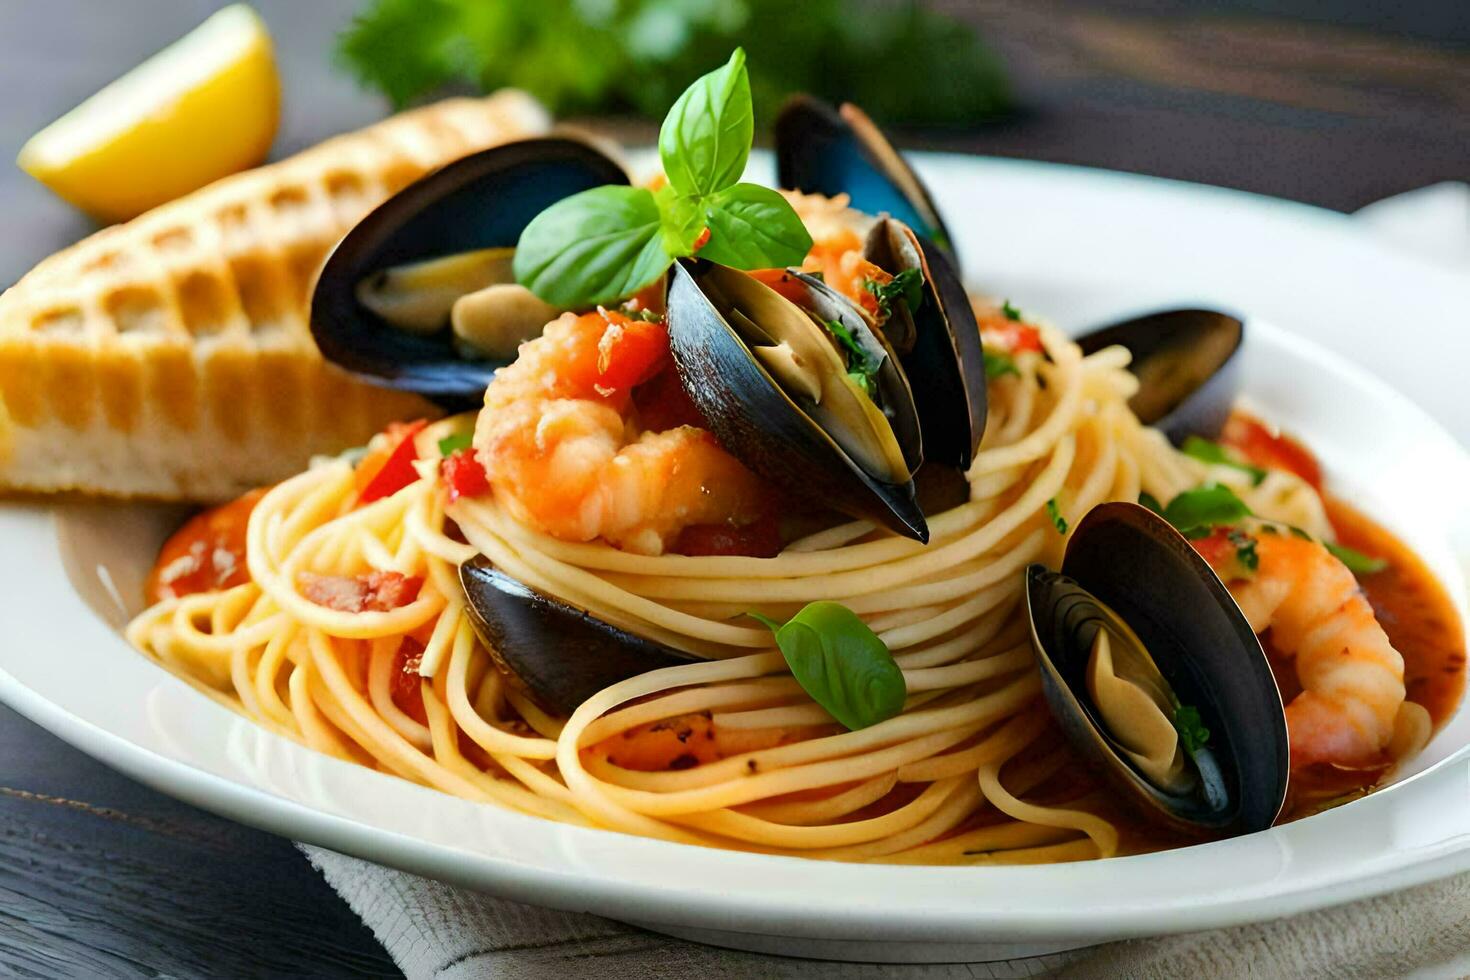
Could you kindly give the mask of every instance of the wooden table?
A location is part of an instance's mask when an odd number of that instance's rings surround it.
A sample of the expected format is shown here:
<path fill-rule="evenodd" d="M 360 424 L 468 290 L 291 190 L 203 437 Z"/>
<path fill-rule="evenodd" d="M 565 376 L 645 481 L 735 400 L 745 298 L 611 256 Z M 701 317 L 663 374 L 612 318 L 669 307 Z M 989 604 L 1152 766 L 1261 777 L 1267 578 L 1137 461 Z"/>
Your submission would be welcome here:
<path fill-rule="evenodd" d="M 910 144 L 1093 165 L 1227 185 L 1347 210 L 1388 194 L 1446 178 L 1470 179 L 1470 4 L 1449 0 L 1374 13 L 1349 0 L 1328 4 L 1361 26 L 1348 28 L 1250 15 L 1253 0 L 1236 0 L 1237 13 L 1185 17 L 1183 0 L 1030 0 L 940 0 L 980 24 L 1009 64 L 1023 110 L 1007 122 L 964 131 L 904 135 Z M 10 711 L 0 707 L 0 973 L 11 975 L 391 975 L 395 969 L 371 936 L 289 842 L 224 821 L 153 792 L 88 759 Z M 217 3 L 185 0 L 4 0 L 0 15 L 0 157 L 11 159 L 25 137 L 201 19 Z M 256 0 L 278 43 L 287 99 L 278 152 L 288 152 L 381 115 L 382 105 L 329 68 L 330 39 L 356 6 L 353 0 Z M 0 244 L 0 284 L 10 283 L 41 257 L 90 231 L 88 223 L 7 164 L 0 164 L 0 208 L 7 232 Z M 1323 18 L 1324 3 L 1295 0 L 1301 15 Z"/>

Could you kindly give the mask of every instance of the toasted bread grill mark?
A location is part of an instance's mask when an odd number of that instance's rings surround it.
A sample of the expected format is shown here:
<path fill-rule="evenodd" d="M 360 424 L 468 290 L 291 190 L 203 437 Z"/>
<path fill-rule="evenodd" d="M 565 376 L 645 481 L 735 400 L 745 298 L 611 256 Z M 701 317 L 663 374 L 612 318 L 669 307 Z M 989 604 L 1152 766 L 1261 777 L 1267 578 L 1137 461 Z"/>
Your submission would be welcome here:
<path fill-rule="evenodd" d="M 332 140 L 279 164 L 231 177 L 123 225 L 113 226 L 42 262 L 0 299 L 0 442 L 10 441 L 12 451 L 0 457 L 0 489 L 79 489 L 108 494 L 215 500 L 294 473 L 313 455 L 360 444 L 393 419 L 438 414 L 433 406 L 412 395 L 371 388 L 324 364 L 311 339 L 306 305 L 325 256 L 345 231 L 388 194 L 466 152 L 546 130 L 546 115 L 525 96 L 510 91 L 487 99 L 452 99 Z"/>

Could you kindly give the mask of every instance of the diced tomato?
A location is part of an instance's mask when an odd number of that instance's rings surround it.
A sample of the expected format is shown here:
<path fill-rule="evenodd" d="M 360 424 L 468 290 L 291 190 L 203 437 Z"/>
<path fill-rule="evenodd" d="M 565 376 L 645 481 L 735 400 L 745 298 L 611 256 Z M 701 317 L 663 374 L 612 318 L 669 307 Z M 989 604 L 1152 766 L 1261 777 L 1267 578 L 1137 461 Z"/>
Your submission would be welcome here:
<path fill-rule="evenodd" d="M 1295 474 L 1320 491 L 1322 487 L 1322 474 L 1320 466 L 1312 452 L 1295 439 L 1273 430 L 1259 420 L 1247 413 L 1236 411 L 1231 414 L 1221 435 L 1221 443 L 1237 450 L 1248 462 L 1264 468 L 1285 470 Z"/>
<path fill-rule="evenodd" d="M 413 602 L 417 597 L 423 585 L 423 578 L 416 576 L 406 576 L 394 571 L 375 571 L 355 576 L 325 575 L 308 572 L 298 573 L 297 580 L 303 596 L 313 603 L 338 611 L 354 613 L 390 611 Z"/>
<path fill-rule="evenodd" d="M 422 724 L 427 724 L 427 715 L 423 699 L 419 670 L 425 647 L 413 637 L 404 637 L 395 655 L 392 668 L 391 699 L 400 711 Z"/>
<path fill-rule="evenodd" d="M 782 547 L 779 523 L 774 515 L 767 514 L 749 524 L 739 525 L 726 523 L 720 524 L 690 525 L 682 530 L 671 549 L 674 553 L 691 556 L 741 556 L 763 558 L 775 557 Z"/>
<path fill-rule="evenodd" d="M 769 287 L 790 301 L 799 303 L 807 296 L 807 288 L 789 272 L 783 268 L 754 269 L 748 274 L 753 278 Z"/>
<path fill-rule="evenodd" d="M 648 432 L 663 432 L 685 425 L 702 428 L 706 425 L 684 387 L 676 369 L 670 364 L 639 387 L 632 394 L 641 427 Z"/>
<path fill-rule="evenodd" d="M 371 453 L 359 463 L 355 475 L 355 481 L 359 491 L 359 502 L 365 504 L 392 495 L 417 480 L 418 475 L 413 466 L 418 457 L 414 438 L 427 424 L 427 420 L 418 420 L 410 423 L 395 423 L 389 426 L 385 449 Z"/>
<path fill-rule="evenodd" d="M 230 588 L 250 581 L 246 560 L 246 538 L 249 516 L 267 490 L 259 489 L 250 492 L 232 502 L 203 512 L 190 519 L 166 541 L 146 582 L 145 597 L 150 604 L 165 599 Z"/>
<path fill-rule="evenodd" d="M 1219 572 L 1234 555 L 1236 546 L 1228 539 L 1229 528 L 1220 527 L 1215 529 L 1207 536 L 1194 539 L 1190 542 L 1198 553 L 1214 568 Z"/>
<path fill-rule="evenodd" d="M 696 253 L 708 243 L 711 237 L 711 230 L 707 225 L 695 240 L 692 246 L 693 251 Z"/>
<path fill-rule="evenodd" d="M 619 313 L 600 309 L 599 313 L 608 322 L 598 346 L 598 373 L 596 388 L 604 395 L 630 390 L 658 373 L 670 358 L 667 329 L 660 323 L 631 319 Z"/>
<path fill-rule="evenodd" d="M 441 462 L 441 472 L 447 487 L 449 501 L 453 502 L 462 497 L 473 497 L 482 495 L 489 491 L 490 486 L 487 474 L 472 448 L 457 450 Z"/>
<path fill-rule="evenodd" d="M 985 343 L 998 347 L 1012 354 L 1043 351 L 1039 329 L 1033 325 L 1020 321 L 1012 320 L 999 312 L 981 317 L 979 324 Z"/>

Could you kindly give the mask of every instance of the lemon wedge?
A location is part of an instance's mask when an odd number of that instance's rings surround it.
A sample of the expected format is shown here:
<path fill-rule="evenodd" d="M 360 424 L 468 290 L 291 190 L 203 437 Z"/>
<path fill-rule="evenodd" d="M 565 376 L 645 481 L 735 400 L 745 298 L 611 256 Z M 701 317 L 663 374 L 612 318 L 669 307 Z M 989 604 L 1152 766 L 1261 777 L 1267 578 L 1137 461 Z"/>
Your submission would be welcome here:
<path fill-rule="evenodd" d="M 33 137 L 20 151 L 18 165 L 67 201 L 103 221 L 122 221 L 266 159 L 279 119 L 280 87 L 270 37 L 260 17 L 250 7 L 239 3 L 216 12 L 192 32 L 116 80 Z"/>

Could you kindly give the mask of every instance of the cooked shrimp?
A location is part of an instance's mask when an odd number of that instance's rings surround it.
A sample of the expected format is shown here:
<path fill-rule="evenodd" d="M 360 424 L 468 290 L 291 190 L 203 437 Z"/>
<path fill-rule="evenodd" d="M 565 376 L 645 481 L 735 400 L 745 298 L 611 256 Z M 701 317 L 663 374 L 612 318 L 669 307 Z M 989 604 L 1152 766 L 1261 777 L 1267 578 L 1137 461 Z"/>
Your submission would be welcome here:
<path fill-rule="evenodd" d="M 1264 532 L 1254 535 L 1258 565 L 1253 576 L 1231 580 L 1227 585 L 1256 633 L 1270 630 L 1273 650 L 1293 659 L 1302 691 L 1286 708 L 1293 769 L 1320 762 L 1349 767 L 1370 766 L 1384 761 L 1405 696 L 1403 661 L 1375 617 L 1352 572 L 1320 543 L 1288 534 Z M 1200 548 L 1218 571 L 1234 560 L 1234 550 Z"/>
<path fill-rule="evenodd" d="M 671 367 L 666 333 L 661 325 L 601 310 L 581 316 L 566 314 L 549 324 L 541 337 L 521 345 L 516 362 L 501 370 L 486 390 L 484 408 L 476 424 L 475 447 L 498 502 L 523 523 L 565 540 L 588 541 L 600 538 L 629 551 L 659 555 L 687 525 L 745 524 L 760 518 L 768 496 L 759 480 L 719 445 L 711 433 L 691 425 L 678 425 L 663 431 L 641 431 L 632 397 L 634 388 Z"/>

